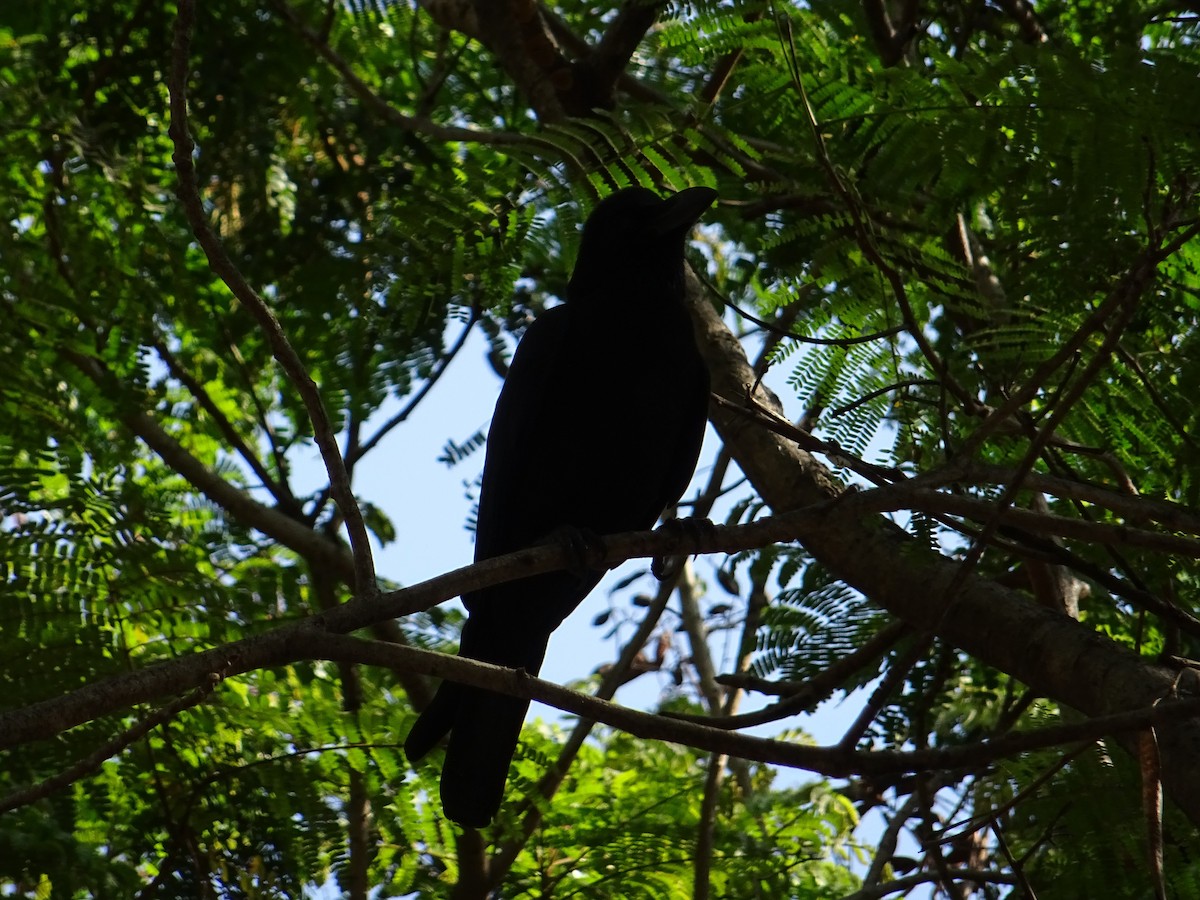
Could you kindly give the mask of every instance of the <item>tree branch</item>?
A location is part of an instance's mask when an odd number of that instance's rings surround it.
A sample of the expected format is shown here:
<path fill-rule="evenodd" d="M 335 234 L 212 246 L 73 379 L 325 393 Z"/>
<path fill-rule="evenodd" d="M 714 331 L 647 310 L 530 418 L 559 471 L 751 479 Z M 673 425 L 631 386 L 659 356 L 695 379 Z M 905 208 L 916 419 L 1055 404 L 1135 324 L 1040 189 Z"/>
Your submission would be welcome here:
<path fill-rule="evenodd" d="M 812 771 L 829 777 L 977 767 L 1009 755 L 1155 726 L 1163 736 L 1195 727 L 1200 699 L 1153 702 L 1110 715 L 1030 732 L 1017 732 L 966 746 L 911 751 L 854 751 L 839 747 L 819 748 L 735 734 L 713 727 L 631 710 L 533 677 L 521 670 L 509 670 L 465 658 L 345 636 L 349 632 L 405 608 L 423 608 L 466 590 L 477 589 L 509 579 L 567 567 L 571 554 L 565 546 L 543 546 L 488 560 L 371 601 L 355 600 L 329 612 L 250 638 L 84 686 L 66 695 L 0 714 L 0 749 L 48 738 L 77 725 L 140 702 L 257 669 L 316 659 L 399 668 L 539 701 L 624 730 L 639 737 L 671 741 L 730 756 Z M 605 563 L 636 554 L 654 556 L 682 552 L 691 540 L 697 549 L 710 547 L 714 535 L 683 536 L 675 529 L 610 536 Z M 759 523 L 714 529 L 728 536 L 757 534 Z M 1110 666 L 1121 675 L 1133 664 Z M 1066 618 L 1071 629 L 1083 627 Z M 1184 802 L 1185 812 L 1197 813 Z"/>
<path fill-rule="evenodd" d="M 248 446 L 232 423 L 219 408 L 203 385 L 184 368 L 161 339 L 155 339 L 153 346 L 170 373 L 187 389 L 200 407 L 208 413 L 227 442 L 251 469 L 280 506 L 294 510 L 298 509 L 297 501 L 288 488 L 287 483 L 275 479 L 267 470 L 255 452 Z"/>
<path fill-rule="evenodd" d="M 495 57 L 543 123 L 561 121 L 569 113 L 563 103 L 565 91 L 572 79 L 569 62 L 563 57 L 544 22 L 535 0 L 473 0 L 474 15 L 479 24 L 479 39 Z M 570 110 L 574 115 L 587 110 Z"/>
<path fill-rule="evenodd" d="M 993 500 L 978 499 L 939 491 L 911 489 L 906 483 L 867 490 L 846 498 L 845 504 L 879 512 L 903 510 L 914 510 L 959 515 L 979 521 L 990 521 L 1012 525 L 1026 531 L 1076 539 L 1104 545 L 1141 547 L 1190 558 L 1200 558 L 1200 540 L 1127 526 L 1093 522 L 1015 507 L 1003 509 Z"/>
<path fill-rule="evenodd" d="M 958 563 L 933 552 L 893 524 L 873 516 L 855 515 L 851 503 L 835 504 L 818 528 L 806 527 L 796 536 L 810 553 L 833 574 L 916 629 L 933 632 L 961 650 L 1031 686 L 1036 691 L 1094 717 L 1145 706 L 1171 693 L 1173 672 L 1142 659 L 1073 620 L 1040 607 L 1018 592 L 972 574 L 946 604 L 930 604 L 930 597 L 941 597 L 958 572 Z M 838 495 L 840 488 L 830 471 L 794 444 L 717 405 L 711 411 L 713 424 L 760 495 L 775 511 L 812 509 Z M 715 393 L 739 407 L 755 377 L 738 342 L 707 301 L 698 280 L 688 274 L 688 296 L 701 336 L 698 342 L 708 362 Z M 1194 821 L 1200 822 L 1200 780 L 1191 761 L 1200 756 L 1200 719 L 1171 722 L 1159 732 L 1166 790 Z M 761 388 L 754 399 L 783 418 L 782 408 Z"/>
<path fill-rule="evenodd" d="M 353 562 L 344 547 L 331 541 L 279 510 L 260 503 L 207 467 L 172 436 L 147 412 L 119 407 L 116 413 L 119 420 L 161 458 L 166 465 L 181 476 L 206 498 L 245 525 L 260 531 L 314 564 L 331 568 L 348 581 L 353 577 Z M 112 390 L 117 379 L 99 360 L 62 348 L 59 353 L 102 390 Z"/>
<path fill-rule="evenodd" d="M 783 698 L 777 703 L 756 711 L 709 722 L 717 727 L 741 729 L 767 723 L 804 711 L 810 711 L 827 698 L 849 678 L 870 666 L 876 671 L 878 659 L 892 648 L 911 629 L 903 621 L 893 621 L 886 625 L 853 652 L 839 659 L 816 675 L 803 682 L 770 681 L 745 674 L 723 675 L 717 679 L 723 684 L 761 693 L 778 695 Z"/>
<path fill-rule="evenodd" d="M 400 112 L 380 97 L 360 78 L 355 74 L 348 63 L 332 49 L 324 38 L 304 24 L 285 0 L 273 0 L 272 4 L 304 40 L 309 43 L 326 62 L 341 75 L 346 85 L 370 108 L 376 111 L 385 121 L 404 131 L 429 137 L 437 141 L 503 145 L 523 144 L 536 142 L 535 138 L 515 133 L 486 131 L 470 127 L 446 126 L 420 116 L 410 116 Z"/>
<path fill-rule="evenodd" d="M 60 773 L 28 788 L 17 790 L 0 799 L 0 813 L 24 806 L 48 796 L 57 791 L 98 771 L 104 762 L 121 752 L 146 735 L 154 728 L 172 719 L 182 711 L 202 703 L 216 685 L 216 678 L 200 685 L 186 695 L 178 698 L 103 744 L 71 767 Z"/>
<path fill-rule="evenodd" d="M 255 318 L 272 349 L 273 354 L 301 396 L 314 429 L 314 436 L 330 479 L 333 495 L 344 518 L 353 554 L 355 591 L 362 596 L 377 592 L 373 558 L 366 526 L 351 487 L 349 477 L 319 391 L 283 331 L 278 319 L 241 274 L 208 224 L 200 197 L 192 156 L 195 147 L 188 130 L 186 93 L 189 69 L 190 39 L 195 17 L 194 0 L 179 0 L 173 40 L 171 73 L 168 82 L 170 98 L 170 136 L 173 143 L 172 157 L 178 178 L 176 191 L 194 235 L 207 256 L 211 269 Z"/>
<path fill-rule="evenodd" d="M 579 115 L 585 113 L 595 106 L 609 107 L 613 104 L 615 88 L 636 50 L 655 21 L 661 9 L 666 5 L 664 0 L 625 0 L 597 45 L 577 67 L 577 77 L 581 76 L 582 99 L 592 105 L 578 111 Z"/>
<path fill-rule="evenodd" d="M 891 894 L 906 892 L 919 885 L 939 881 L 943 877 L 940 873 L 927 871 L 904 876 L 863 888 L 843 898 L 843 900 L 878 900 Z M 982 884 L 1001 884 L 1010 885 L 1016 883 L 1016 875 L 997 871 L 973 869 L 946 869 L 946 875 L 955 880 L 969 881 Z"/>

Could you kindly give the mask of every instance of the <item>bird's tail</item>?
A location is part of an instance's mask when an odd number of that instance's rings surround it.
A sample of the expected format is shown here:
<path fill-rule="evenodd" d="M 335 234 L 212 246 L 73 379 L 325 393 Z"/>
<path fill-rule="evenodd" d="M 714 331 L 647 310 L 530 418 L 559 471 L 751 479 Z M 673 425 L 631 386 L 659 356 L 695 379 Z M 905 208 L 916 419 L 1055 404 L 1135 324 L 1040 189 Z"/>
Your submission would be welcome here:
<path fill-rule="evenodd" d="M 406 738 L 404 748 L 410 763 L 418 760 L 431 750 L 448 731 L 450 736 L 442 771 L 441 796 L 444 813 L 452 820 L 471 827 L 483 827 L 490 823 L 501 805 L 507 776 L 530 701 L 444 680 L 429 706 L 424 710 Z M 464 627 L 459 655 L 537 674 L 544 657 L 549 635 L 512 627 L 512 623 L 485 623 L 482 616 L 472 616 Z"/>
<path fill-rule="evenodd" d="M 405 740 L 404 749 L 410 763 L 415 763 L 430 751 L 448 731 L 450 735 L 441 777 L 441 799 L 445 816 L 463 825 L 480 828 L 490 823 L 501 806 L 508 771 L 530 701 L 445 681 L 439 688 L 432 702 L 420 716 Z"/>
<path fill-rule="evenodd" d="M 529 700 L 464 687 L 457 718 L 452 729 L 441 778 L 441 799 L 445 815 L 460 824 L 478 828 L 489 824 L 501 806 L 508 771 L 517 745 L 522 724 L 529 705 Z"/>
<path fill-rule="evenodd" d="M 410 763 L 415 763 L 425 756 L 451 729 L 454 724 L 461 701 L 462 685 L 449 681 L 443 681 L 428 706 L 423 710 L 404 741 L 404 751 Z"/>

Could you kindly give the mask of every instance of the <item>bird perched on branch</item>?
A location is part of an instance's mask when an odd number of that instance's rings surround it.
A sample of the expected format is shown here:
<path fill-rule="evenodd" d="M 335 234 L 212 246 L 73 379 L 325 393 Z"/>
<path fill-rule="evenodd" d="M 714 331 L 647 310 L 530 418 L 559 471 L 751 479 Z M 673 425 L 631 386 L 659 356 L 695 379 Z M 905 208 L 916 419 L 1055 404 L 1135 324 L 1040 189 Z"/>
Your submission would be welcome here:
<path fill-rule="evenodd" d="M 516 351 L 495 410 L 488 438 L 476 531 L 476 562 L 528 547 L 561 532 L 604 534 L 651 528 L 666 507 L 679 500 L 693 474 L 706 423 L 709 383 L 683 299 L 684 244 L 691 227 L 717 196 L 710 188 L 691 188 L 663 198 L 644 188 L 627 188 L 601 201 L 586 222 L 565 305 L 545 311 L 527 330 Z M 446 816 L 473 828 L 488 825 L 499 808 L 528 701 L 446 681 L 409 733 L 404 747 L 410 762 L 422 758 L 446 733 L 450 734 L 441 780 L 441 798 Z M 602 571 L 546 573 L 464 595 L 468 615 L 458 655 L 536 674 L 543 661 L 550 635 L 601 579 Z"/>

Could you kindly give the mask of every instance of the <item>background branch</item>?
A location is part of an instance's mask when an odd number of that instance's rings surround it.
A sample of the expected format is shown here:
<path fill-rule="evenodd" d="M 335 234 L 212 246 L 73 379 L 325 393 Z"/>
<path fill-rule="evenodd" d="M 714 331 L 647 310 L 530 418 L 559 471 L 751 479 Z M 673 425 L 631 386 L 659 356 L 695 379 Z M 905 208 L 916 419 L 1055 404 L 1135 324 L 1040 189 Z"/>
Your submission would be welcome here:
<path fill-rule="evenodd" d="M 213 272 L 220 277 L 236 298 L 250 310 L 271 346 L 273 354 L 302 398 L 314 430 L 314 437 L 329 475 L 332 492 L 345 521 L 353 554 L 355 592 L 368 596 L 376 591 L 374 564 L 368 534 L 328 416 L 316 386 L 284 333 L 278 320 L 241 274 L 208 224 L 200 198 L 192 156 L 195 147 L 188 131 L 186 89 L 189 69 L 190 37 L 194 22 L 194 0 L 180 0 L 173 39 L 171 76 L 169 82 L 171 119 L 169 132 L 174 145 L 172 157 L 178 178 L 177 194 L 196 238 L 206 254 Z"/>

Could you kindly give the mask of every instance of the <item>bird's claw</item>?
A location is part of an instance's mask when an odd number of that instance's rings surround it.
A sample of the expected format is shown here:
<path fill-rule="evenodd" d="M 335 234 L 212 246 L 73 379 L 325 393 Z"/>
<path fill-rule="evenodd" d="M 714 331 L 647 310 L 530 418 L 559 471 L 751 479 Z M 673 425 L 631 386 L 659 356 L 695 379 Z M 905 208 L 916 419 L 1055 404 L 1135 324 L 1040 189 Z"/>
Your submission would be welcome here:
<path fill-rule="evenodd" d="M 710 519 L 703 517 L 672 518 L 662 523 L 659 530 L 696 543 L 716 535 L 716 526 Z M 673 577 L 679 572 L 687 558 L 687 554 L 676 556 L 659 556 L 652 559 L 651 572 L 660 581 Z"/>
<path fill-rule="evenodd" d="M 603 563 L 608 552 L 603 538 L 593 530 L 567 525 L 557 527 L 548 537 L 546 543 L 557 543 L 565 549 L 568 555 L 567 571 L 576 576 L 582 578 L 607 568 Z"/>

